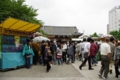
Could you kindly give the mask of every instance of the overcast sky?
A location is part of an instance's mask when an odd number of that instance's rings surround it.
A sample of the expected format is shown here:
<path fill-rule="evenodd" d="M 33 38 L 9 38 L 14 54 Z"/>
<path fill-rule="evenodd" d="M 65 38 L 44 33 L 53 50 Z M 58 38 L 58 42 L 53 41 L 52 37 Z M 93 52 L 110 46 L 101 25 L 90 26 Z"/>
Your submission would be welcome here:
<path fill-rule="evenodd" d="M 107 25 L 109 21 L 108 20 L 109 17 L 108 16 L 109 11 L 116 6 L 119 6 L 120 4 L 120 0 L 26 0 L 26 4 L 32 6 L 36 9 L 40 9 L 38 11 L 39 16 L 38 14 L 37 18 L 41 20 L 46 24 L 44 25 L 57 26 L 76 26 L 78 28 L 79 32 L 83 32 L 83 30 L 85 34 L 90 35 L 88 34 L 93 34 L 94 32 L 101 33 L 106 35 L 107 33 Z"/>

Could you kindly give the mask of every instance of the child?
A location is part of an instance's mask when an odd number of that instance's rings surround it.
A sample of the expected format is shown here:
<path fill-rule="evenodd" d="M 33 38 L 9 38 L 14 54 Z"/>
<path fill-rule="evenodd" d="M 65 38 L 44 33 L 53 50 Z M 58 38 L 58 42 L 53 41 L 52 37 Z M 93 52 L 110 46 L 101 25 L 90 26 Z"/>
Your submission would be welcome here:
<path fill-rule="evenodd" d="M 57 51 L 57 53 L 58 65 L 62 64 L 62 50 L 61 46 L 58 46 Z"/>

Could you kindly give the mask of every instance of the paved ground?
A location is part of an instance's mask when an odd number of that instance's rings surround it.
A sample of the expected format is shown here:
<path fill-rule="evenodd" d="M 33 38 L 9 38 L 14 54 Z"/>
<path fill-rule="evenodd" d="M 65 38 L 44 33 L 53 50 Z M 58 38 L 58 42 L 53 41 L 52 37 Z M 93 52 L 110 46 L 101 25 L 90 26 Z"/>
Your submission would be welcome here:
<path fill-rule="evenodd" d="M 88 70 L 88 66 L 86 64 L 86 66 L 81 69 L 83 70 L 79 70 L 79 66 L 81 63 L 80 61 L 76 61 L 75 63 L 67 65 L 68 64 L 59 65 L 61 66 L 55 65 L 53 65 L 51 70 L 49 71 L 51 72 L 46 73 L 46 71 L 45 73 L 46 69 L 45 67 L 41 65 L 34 66 L 33 65 L 31 69 L 21 68 L 22 69 L 13 70 L 5 72 L 0 72 L 0 80 L 34 80 L 32 79 L 37 80 L 102 80 L 104 79 L 100 79 L 98 76 L 98 74 L 101 64 L 100 66 L 100 61 L 98 65 L 93 67 L 95 69 L 93 70 Z M 115 78 L 115 75 L 114 70 L 113 68 L 113 73 L 111 74 L 109 74 L 110 79 L 108 80 L 120 80 L 120 78 L 116 79 L 118 78 Z"/>
<path fill-rule="evenodd" d="M 80 61 L 76 61 L 76 63 L 74 64 L 72 64 L 83 76 L 90 79 L 91 80 L 102 80 L 104 79 L 100 79 L 98 76 L 98 73 L 100 69 L 101 65 L 99 61 L 98 65 L 93 67 L 95 69 L 93 70 L 88 70 L 88 65 L 87 67 L 88 62 L 85 67 L 82 68 L 82 70 L 79 70 L 79 65 L 82 63 Z M 114 65 L 113 67 L 113 73 L 112 74 L 108 74 L 109 78 L 109 80 L 120 80 L 120 75 L 119 78 L 116 78 L 115 76 Z"/>
<path fill-rule="evenodd" d="M 46 67 L 42 66 L 43 65 L 32 66 L 32 68 L 30 69 L 23 68 L 15 70 L 13 70 L 5 72 L 0 72 L 0 80 L 34 80 L 32 79 L 37 80 L 89 80 L 83 76 L 75 67 L 74 69 L 74 66 L 70 64 L 71 65 L 64 64 L 62 65 L 57 66 L 59 65 L 53 65 L 50 71 L 51 72 L 46 73 L 45 70 L 46 72 Z"/>

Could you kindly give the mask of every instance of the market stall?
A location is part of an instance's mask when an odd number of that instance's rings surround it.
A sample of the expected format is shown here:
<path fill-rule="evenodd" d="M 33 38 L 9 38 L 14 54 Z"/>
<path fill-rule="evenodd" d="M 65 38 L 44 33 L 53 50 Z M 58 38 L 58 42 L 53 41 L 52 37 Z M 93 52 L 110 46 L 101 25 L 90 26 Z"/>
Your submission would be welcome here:
<path fill-rule="evenodd" d="M 10 18 L 6 19 L 3 23 L 0 24 L 0 53 L 2 56 L 2 58 L 0 58 L 0 69 L 2 70 L 11 68 L 15 68 L 25 65 L 25 60 L 23 54 L 22 56 L 23 47 L 26 42 L 26 39 L 33 33 L 42 26 L 38 25 L 40 24 L 35 24 L 20 20 L 12 18 Z M 31 59 L 31 65 L 32 63 L 32 57 Z"/>

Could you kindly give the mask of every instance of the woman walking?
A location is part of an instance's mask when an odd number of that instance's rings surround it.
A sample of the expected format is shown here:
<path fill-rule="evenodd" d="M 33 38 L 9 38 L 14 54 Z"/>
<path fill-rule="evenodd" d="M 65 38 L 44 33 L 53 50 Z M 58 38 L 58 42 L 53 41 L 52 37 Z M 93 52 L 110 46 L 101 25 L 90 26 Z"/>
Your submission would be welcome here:
<path fill-rule="evenodd" d="M 46 72 L 50 72 L 49 71 L 51 68 L 52 55 L 50 49 L 50 42 L 48 41 L 46 42 L 45 51 L 45 61 L 47 68 L 46 67 Z"/>

